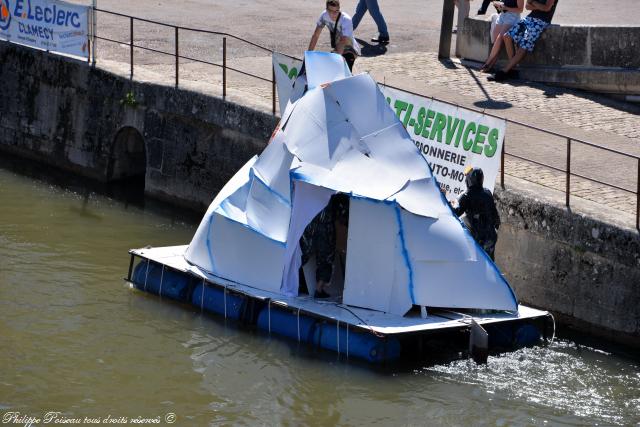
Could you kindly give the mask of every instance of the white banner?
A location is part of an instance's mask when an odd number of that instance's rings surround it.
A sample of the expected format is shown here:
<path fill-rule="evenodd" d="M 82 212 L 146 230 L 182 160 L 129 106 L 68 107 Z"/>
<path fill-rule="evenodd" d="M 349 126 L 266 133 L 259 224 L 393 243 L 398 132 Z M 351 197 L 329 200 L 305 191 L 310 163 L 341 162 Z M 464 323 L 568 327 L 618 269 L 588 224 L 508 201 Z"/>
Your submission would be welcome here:
<path fill-rule="evenodd" d="M 274 52 L 272 56 L 273 67 L 275 72 L 276 84 L 278 94 L 280 113 L 283 113 L 290 98 L 292 87 L 302 65 L 302 61 L 276 52 Z"/>
<path fill-rule="evenodd" d="M 396 89 L 389 88 L 379 84 L 378 86 L 397 115 L 410 134 L 421 153 L 429 163 L 433 172 L 445 193 L 448 200 L 456 200 L 466 189 L 463 170 L 468 166 L 483 168 L 484 176 L 484 186 L 493 192 L 498 170 L 507 121 L 451 105 Z"/>
<path fill-rule="evenodd" d="M 61 1 L 51 0 L 0 0 L 0 37 L 12 42 L 23 44 L 51 51 L 88 58 L 88 19 L 90 7 L 72 4 Z"/>

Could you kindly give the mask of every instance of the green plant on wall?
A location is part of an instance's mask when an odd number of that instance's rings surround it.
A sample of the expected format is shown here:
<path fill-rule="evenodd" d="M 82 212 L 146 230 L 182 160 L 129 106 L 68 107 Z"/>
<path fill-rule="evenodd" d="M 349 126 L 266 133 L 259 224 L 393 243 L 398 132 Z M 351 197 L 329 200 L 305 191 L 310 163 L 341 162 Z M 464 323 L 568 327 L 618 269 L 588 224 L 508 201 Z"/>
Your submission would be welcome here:
<path fill-rule="evenodd" d="M 137 101 L 133 92 L 134 91 L 130 91 L 128 92 L 127 92 L 123 99 L 120 100 L 120 104 L 125 106 L 134 107 L 134 108 L 138 105 L 138 101 Z"/>

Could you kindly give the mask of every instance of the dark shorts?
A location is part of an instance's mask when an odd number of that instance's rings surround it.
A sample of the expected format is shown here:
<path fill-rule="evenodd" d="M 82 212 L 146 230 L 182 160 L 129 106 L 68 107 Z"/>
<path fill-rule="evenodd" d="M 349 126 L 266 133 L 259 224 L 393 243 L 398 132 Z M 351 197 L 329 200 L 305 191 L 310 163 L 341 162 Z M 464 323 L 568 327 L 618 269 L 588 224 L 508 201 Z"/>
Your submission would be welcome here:
<path fill-rule="evenodd" d="M 530 52 L 532 52 L 537 41 L 543 32 L 550 24 L 542 20 L 535 18 L 531 18 L 527 16 L 511 27 L 506 34 L 506 35 L 512 39 L 517 46 Z"/>

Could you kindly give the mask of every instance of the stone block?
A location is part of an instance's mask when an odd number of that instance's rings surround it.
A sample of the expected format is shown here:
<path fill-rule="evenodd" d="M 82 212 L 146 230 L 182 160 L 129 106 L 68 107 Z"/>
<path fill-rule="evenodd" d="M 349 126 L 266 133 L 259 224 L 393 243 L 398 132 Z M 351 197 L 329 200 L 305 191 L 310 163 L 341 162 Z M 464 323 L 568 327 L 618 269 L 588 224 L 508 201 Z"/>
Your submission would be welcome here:
<path fill-rule="evenodd" d="M 592 27 L 591 32 L 591 62 L 592 66 L 612 67 L 633 68 L 640 69 L 640 27 Z"/>

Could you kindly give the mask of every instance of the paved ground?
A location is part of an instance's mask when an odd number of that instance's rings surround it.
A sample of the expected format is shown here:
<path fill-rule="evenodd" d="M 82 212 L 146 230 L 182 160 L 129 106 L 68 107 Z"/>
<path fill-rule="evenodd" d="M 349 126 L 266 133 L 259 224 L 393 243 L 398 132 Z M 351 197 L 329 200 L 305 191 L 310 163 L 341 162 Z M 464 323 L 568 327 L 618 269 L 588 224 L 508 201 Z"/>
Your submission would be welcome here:
<path fill-rule="evenodd" d="M 613 101 L 597 95 L 522 81 L 505 84 L 488 82 L 485 75 L 458 61 L 438 61 L 436 54 L 442 2 L 438 0 L 409 0 L 398 3 L 382 0 L 380 4 L 387 18 L 393 42 L 384 52 L 365 44 L 365 55 L 356 62 L 355 72 L 370 72 L 378 81 L 465 106 L 484 109 L 494 114 L 635 155 L 640 155 L 640 106 Z M 100 0 L 99 7 L 169 23 L 232 33 L 272 49 L 299 56 L 305 48 L 316 18 L 323 6 L 324 1 L 288 0 L 276 3 L 259 0 L 242 0 L 237 2 L 186 0 L 178 6 L 158 1 L 141 0 L 124 4 L 115 0 Z M 631 191 L 624 191 L 578 178 L 572 178 L 572 204 L 595 202 L 590 212 L 608 213 L 608 217 L 633 228 L 635 223 L 636 195 L 639 161 L 572 143 L 572 171 Z M 615 11 L 594 0 L 560 0 L 556 22 L 570 24 L 631 24 L 640 22 L 640 11 L 635 0 L 619 0 Z M 507 152 L 564 169 L 566 161 L 566 139 L 509 124 L 506 139 Z M 505 165 L 506 183 L 520 186 L 527 185 L 524 180 L 543 186 L 538 190 L 562 200 L 565 183 L 564 174 L 509 156 Z M 265 110 L 271 110 L 271 84 L 230 72 L 228 78 L 229 99 Z M 240 42 L 228 40 L 228 65 L 271 79 L 270 54 Z M 221 71 L 215 67 L 184 61 L 180 65 L 180 86 L 221 96 Z M 166 84 L 174 83 L 174 61 L 172 57 L 135 51 L 135 78 Z M 221 63 L 221 37 L 180 32 L 181 55 Z M 135 44 L 173 52 L 173 29 L 135 23 Z M 98 46 L 99 66 L 128 75 L 128 45 L 102 42 Z M 100 14 L 98 35 L 128 42 L 128 22 Z M 356 34 L 365 42 L 375 31 L 370 18 L 366 16 Z M 342 0 L 343 10 L 353 11 L 356 0 Z"/>

